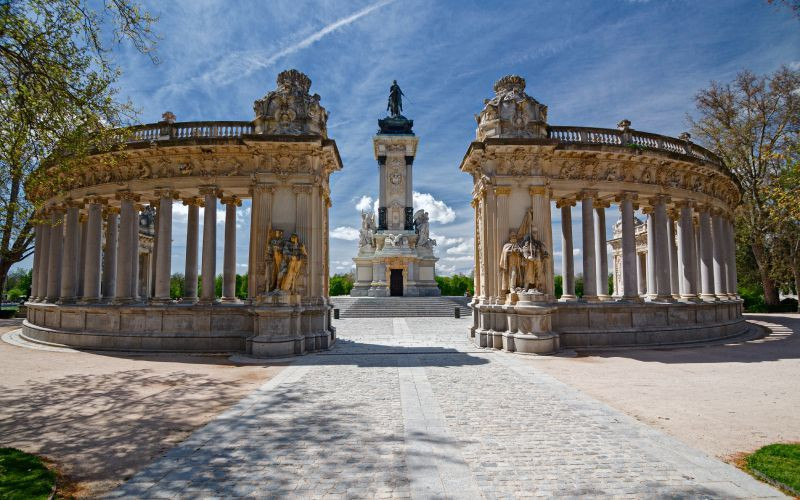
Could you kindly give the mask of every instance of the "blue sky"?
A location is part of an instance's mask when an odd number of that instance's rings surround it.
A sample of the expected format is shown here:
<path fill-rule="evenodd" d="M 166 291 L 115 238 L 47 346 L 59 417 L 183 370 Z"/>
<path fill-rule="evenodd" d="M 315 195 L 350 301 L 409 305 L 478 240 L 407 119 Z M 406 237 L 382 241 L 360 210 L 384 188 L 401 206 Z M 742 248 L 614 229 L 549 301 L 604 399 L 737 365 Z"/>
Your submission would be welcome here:
<path fill-rule="evenodd" d="M 349 271 L 357 248 L 352 229 L 360 224 L 356 205 L 366 196 L 374 198 L 377 190 L 377 167 L 372 155 L 371 139 L 377 128 L 376 120 L 384 116 L 389 84 L 396 78 L 405 93 L 404 114 L 413 119 L 420 144 L 414 167 L 414 187 L 422 206 L 432 212 L 431 231 L 438 240 L 439 272 L 445 274 L 471 270 L 473 214 L 469 204 L 472 179 L 457 168 L 475 132 L 474 115 L 492 94 L 492 82 L 511 72 L 527 78 L 527 93 L 548 106 L 550 124 L 613 127 L 623 118 L 630 119 L 635 129 L 676 136 L 686 129 L 686 114 L 693 111 L 693 96 L 712 80 L 729 81 L 745 67 L 760 74 L 773 71 L 783 64 L 800 65 L 800 21 L 787 10 L 759 1 L 462 1 L 299 1 L 192 1 L 144 3 L 161 18 L 156 27 L 160 35 L 157 66 L 130 48 L 120 47 L 115 54 L 123 72 L 119 85 L 122 96 L 130 98 L 141 111 L 141 122 L 155 122 L 168 109 L 180 120 L 252 120 L 252 102 L 274 88 L 277 73 L 294 67 L 310 76 L 313 88 L 330 114 L 328 128 L 341 153 L 344 169 L 332 176 L 331 268 L 335 273 Z M 172 272 L 183 272 L 184 219 L 178 216 L 175 225 Z M 246 267 L 248 203 L 244 205 L 240 222 L 238 257 L 240 270 Z M 580 212 L 573 210 L 577 252 L 580 248 Z M 611 208 L 607 215 L 609 231 L 619 214 Z M 559 235 L 559 212 L 554 210 L 554 235 Z M 560 265 L 560 238 L 556 238 L 556 270 Z"/>

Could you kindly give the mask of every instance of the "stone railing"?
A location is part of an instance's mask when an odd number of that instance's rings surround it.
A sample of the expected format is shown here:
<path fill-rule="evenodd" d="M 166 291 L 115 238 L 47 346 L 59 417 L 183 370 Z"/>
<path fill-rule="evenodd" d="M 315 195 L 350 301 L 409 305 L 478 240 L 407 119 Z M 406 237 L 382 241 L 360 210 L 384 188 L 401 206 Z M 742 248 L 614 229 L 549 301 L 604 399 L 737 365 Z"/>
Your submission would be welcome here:
<path fill-rule="evenodd" d="M 588 127 L 566 126 L 548 126 L 548 138 L 556 139 L 563 143 L 573 144 L 609 145 L 626 147 L 639 150 L 651 150 L 682 154 L 694 157 L 711 163 L 722 164 L 718 156 L 710 151 L 687 140 L 681 139 L 628 129 L 611 129 Z"/>
<path fill-rule="evenodd" d="M 196 122 L 188 122 L 170 123 L 164 122 L 135 126 L 125 130 L 125 135 L 120 139 L 127 143 L 159 141 L 160 140 L 201 138 L 232 138 L 254 133 L 254 127 L 251 121 L 198 121 Z"/>

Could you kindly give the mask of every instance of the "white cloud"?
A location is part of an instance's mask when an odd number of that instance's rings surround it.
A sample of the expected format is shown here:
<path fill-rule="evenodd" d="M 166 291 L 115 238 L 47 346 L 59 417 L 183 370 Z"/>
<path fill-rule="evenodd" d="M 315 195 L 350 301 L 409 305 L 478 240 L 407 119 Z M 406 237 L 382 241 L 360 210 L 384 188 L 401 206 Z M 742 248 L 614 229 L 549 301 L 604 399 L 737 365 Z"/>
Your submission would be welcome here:
<path fill-rule="evenodd" d="M 455 220 L 456 215 L 454 210 L 442 201 L 435 199 L 430 193 L 420 193 L 415 191 L 413 194 L 413 202 L 415 210 L 422 209 L 428 212 L 432 222 L 439 222 L 443 224 L 447 224 Z"/>
<path fill-rule="evenodd" d="M 461 243 L 465 241 L 465 238 L 461 237 L 449 237 L 433 233 L 429 236 L 437 241 L 437 246 L 442 247 L 446 247 Z"/>
<path fill-rule="evenodd" d="M 359 230 L 355 228 L 347 226 L 340 226 L 330 231 L 330 237 L 340 239 L 346 240 L 355 241 L 359 239 Z"/>
<path fill-rule="evenodd" d="M 373 204 L 373 200 L 370 196 L 364 195 L 360 199 L 355 206 L 356 210 L 360 212 L 368 211 Z"/>
<path fill-rule="evenodd" d="M 579 248 L 574 248 L 573 251 L 573 255 L 580 255 L 581 253 L 581 249 Z"/>
<path fill-rule="evenodd" d="M 462 255 L 468 255 L 472 254 L 473 250 L 473 240 L 471 239 L 468 241 L 464 241 L 455 246 L 448 248 L 446 252 L 447 254 Z"/>
<path fill-rule="evenodd" d="M 465 255 L 463 256 L 451 257 L 447 256 L 442 258 L 442 261 L 453 262 L 471 262 L 475 259 L 471 256 Z"/>

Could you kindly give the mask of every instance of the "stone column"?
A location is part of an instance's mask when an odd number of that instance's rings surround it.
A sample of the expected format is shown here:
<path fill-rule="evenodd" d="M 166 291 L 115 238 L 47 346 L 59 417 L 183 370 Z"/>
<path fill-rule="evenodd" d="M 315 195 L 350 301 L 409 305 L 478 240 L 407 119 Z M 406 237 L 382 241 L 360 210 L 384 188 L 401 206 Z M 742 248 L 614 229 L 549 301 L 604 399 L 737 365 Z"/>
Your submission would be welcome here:
<path fill-rule="evenodd" d="M 88 303 L 100 301 L 100 296 L 101 274 L 100 274 L 102 254 L 102 207 L 103 199 L 94 197 L 87 200 L 89 204 L 87 217 L 85 257 L 83 284 L 83 292 L 82 301 Z"/>
<path fill-rule="evenodd" d="M 236 207 L 241 205 L 241 200 L 234 196 L 230 196 L 221 198 L 221 203 L 225 205 L 226 209 L 223 264 L 223 275 L 222 300 L 226 302 L 237 302 L 236 291 Z"/>
<path fill-rule="evenodd" d="M 622 296 L 625 301 L 639 301 L 639 295 L 637 274 L 638 260 L 636 250 L 635 232 L 634 209 L 633 203 L 636 198 L 636 194 L 631 192 L 622 192 L 617 199 L 620 205 L 621 218 L 622 222 L 622 240 L 621 244 L 622 254 L 622 286 L 623 292 Z"/>
<path fill-rule="evenodd" d="M 670 280 L 672 297 L 676 299 L 680 299 L 680 284 L 678 268 L 678 263 L 676 237 L 676 221 L 679 217 L 678 212 L 674 209 L 670 209 L 668 212 L 668 223 L 669 251 L 670 273 Z"/>
<path fill-rule="evenodd" d="M 475 297 L 479 296 L 481 287 L 480 272 L 481 263 L 480 254 L 480 246 L 479 221 L 480 213 L 478 209 L 478 204 L 479 202 L 477 198 L 473 197 L 470 203 L 474 211 L 474 218 L 475 222 L 474 229 L 474 240 L 473 275 L 474 293 L 473 302 Z"/>
<path fill-rule="evenodd" d="M 696 267 L 695 262 L 696 257 L 695 253 L 694 230 L 692 215 L 692 203 L 688 201 L 683 201 L 676 204 L 680 211 L 680 217 L 678 227 L 678 255 L 679 273 L 681 285 L 681 300 L 692 301 L 697 299 L 697 294 L 695 272 Z"/>
<path fill-rule="evenodd" d="M 45 224 L 40 222 L 35 225 L 35 236 L 34 255 L 31 288 L 31 294 L 27 301 L 37 301 L 39 298 L 41 289 L 39 283 L 40 276 L 44 274 L 40 268 L 43 262 L 44 252 L 43 248 L 44 242 L 44 230 Z M 36 214 L 35 217 L 43 217 L 43 214 Z"/>
<path fill-rule="evenodd" d="M 715 295 L 717 299 L 722 300 L 728 299 L 727 290 L 727 272 L 725 264 L 725 237 L 724 221 L 721 211 L 715 210 L 712 217 L 713 247 L 713 270 Z"/>
<path fill-rule="evenodd" d="M 158 222 L 156 226 L 157 237 L 154 245 L 153 256 L 155 260 L 155 287 L 154 300 L 162 303 L 171 301 L 170 289 L 172 230 L 173 199 L 177 198 L 178 193 L 168 189 L 155 191 L 158 201 Z"/>
<path fill-rule="evenodd" d="M 571 208 L 575 205 L 575 201 L 568 199 L 562 199 L 557 202 L 557 207 L 561 209 L 562 253 L 562 287 L 563 291 L 560 301 L 572 301 L 577 300 L 575 293 L 574 262 Z"/>
<path fill-rule="evenodd" d="M 64 237 L 64 245 L 62 263 L 62 273 L 59 303 L 73 303 L 76 299 L 77 287 L 78 257 L 80 242 L 80 226 L 79 222 L 80 210 L 81 205 L 76 202 L 68 202 L 67 207 L 66 219 Z"/>
<path fill-rule="evenodd" d="M 699 226 L 700 236 L 699 240 L 700 262 L 701 293 L 700 298 L 706 301 L 712 301 L 716 300 L 714 284 L 714 259 L 713 238 L 710 213 L 709 214 L 710 207 L 705 205 L 700 207 L 699 218 Z"/>
<path fill-rule="evenodd" d="M 608 267 L 607 244 L 605 209 L 610 206 L 608 202 L 602 201 L 598 201 L 595 205 L 595 227 L 594 231 L 595 235 L 595 253 L 597 260 L 597 270 L 596 274 L 597 292 L 598 297 L 602 300 L 610 300 L 611 298 L 608 293 Z"/>
<path fill-rule="evenodd" d="M 484 205 L 485 211 L 484 220 L 486 223 L 484 240 L 487 244 L 487 261 L 489 265 L 486 276 L 487 294 L 491 303 L 497 303 L 500 295 L 499 264 L 499 258 L 501 254 L 502 246 L 505 242 L 500 240 L 506 238 L 509 234 L 501 235 L 497 235 L 496 226 L 497 221 L 496 216 L 496 196 L 493 189 L 488 186 L 485 193 Z"/>
<path fill-rule="evenodd" d="M 637 253 L 638 269 L 638 291 L 640 298 L 647 295 L 647 257 L 645 253 Z"/>
<path fill-rule="evenodd" d="M 84 294 L 84 277 L 86 261 L 88 222 L 88 214 L 81 213 L 79 216 L 80 236 L 78 251 L 77 274 L 76 278 L 77 282 L 76 289 L 76 298 L 82 298 Z"/>
<path fill-rule="evenodd" d="M 655 300 L 666 302 L 672 301 L 670 274 L 669 251 L 668 219 L 666 211 L 666 205 L 668 198 L 664 196 L 657 196 L 654 200 L 654 208 L 655 248 L 656 252 L 655 256 L 656 290 L 657 294 Z"/>
<path fill-rule="evenodd" d="M 730 219 L 725 219 L 725 224 L 727 240 L 726 245 L 728 253 L 726 261 L 726 268 L 728 275 L 727 279 L 728 291 L 729 296 L 733 299 L 738 299 L 738 282 L 736 266 L 735 229 Z"/>
<path fill-rule="evenodd" d="M 207 304 L 213 303 L 215 299 L 216 245 L 216 212 L 217 196 L 218 192 L 216 186 L 204 186 L 200 188 L 200 194 L 204 196 L 204 203 L 205 207 L 204 214 L 203 242 L 202 263 L 202 292 L 200 302 Z"/>
<path fill-rule="evenodd" d="M 53 206 L 50 211 L 50 246 L 48 254 L 47 293 L 47 302 L 55 302 L 59 299 L 61 288 L 62 258 L 64 239 L 64 219 L 65 209 L 60 206 Z"/>
<path fill-rule="evenodd" d="M 160 245 L 160 224 L 161 212 L 160 205 L 161 201 L 159 195 L 160 190 L 156 190 L 155 194 L 156 199 L 150 201 L 149 206 L 153 212 L 154 220 L 154 225 L 153 246 L 150 255 L 151 267 L 150 265 L 149 286 L 148 293 L 150 297 L 156 298 L 158 295 L 157 289 L 159 253 Z"/>
<path fill-rule="evenodd" d="M 114 289 L 114 303 L 132 302 L 135 298 L 132 294 L 133 284 L 131 280 L 134 255 L 132 251 L 133 247 L 133 232 L 132 227 L 138 231 L 138 220 L 136 220 L 134 204 L 136 196 L 129 191 L 122 191 L 117 195 L 120 200 L 120 212 L 117 244 L 116 277 L 116 285 Z"/>
<path fill-rule="evenodd" d="M 131 236 L 131 263 L 130 272 L 131 276 L 130 280 L 131 290 L 130 294 L 135 302 L 140 298 L 139 291 L 139 286 L 140 282 L 139 277 L 140 272 L 139 249 L 139 231 L 140 213 L 144 207 L 138 204 L 133 204 L 133 213 L 132 222 L 130 226 Z"/>
<path fill-rule="evenodd" d="M 183 204 L 188 207 L 186 248 L 185 261 L 185 277 L 183 295 L 184 301 L 189 301 L 193 302 L 197 300 L 198 276 L 198 252 L 199 230 L 199 207 L 203 204 L 201 198 L 189 198 L 183 200 Z"/>
<path fill-rule="evenodd" d="M 584 285 L 583 300 L 588 301 L 597 301 L 597 274 L 594 220 L 594 198 L 598 193 L 595 191 L 583 191 L 581 194 L 582 210 L 582 221 L 583 253 L 582 251 Z"/>
<path fill-rule="evenodd" d="M 48 281 L 49 271 L 50 251 L 52 228 L 50 224 L 50 214 L 46 212 L 41 215 L 43 221 L 42 225 L 42 251 L 38 266 L 39 270 L 37 274 L 37 302 L 43 302 L 47 300 L 48 292 Z"/>
<path fill-rule="evenodd" d="M 544 263 L 545 270 L 544 275 L 544 290 L 540 290 L 549 296 L 547 300 L 552 300 L 554 293 L 554 278 L 553 249 L 552 225 L 551 210 L 551 190 L 546 186 L 530 186 L 529 191 L 531 198 L 532 222 L 534 227 L 538 229 L 539 237 L 543 243 L 550 257 Z"/>
<path fill-rule="evenodd" d="M 105 232 L 105 246 L 103 258 L 102 295 L 104 300 L 110 300 L 115 297 L 116 277 L 118 238 L 119 208 L 115 207 L 107 207 L 104 213 L 106 221 Z"/>
<path fill-rule="evenodd" d="M 510 187 L 504 186 L 494 188 L 494 192 L 496 199 L 496 233 L 498 237 L 499 248 L 497 254 L 499 260 L 501 253 L 502 246 L 510 239 L 510 229 L 508 203 L 511 191 Z M 499 289 L 502 284 L 498 283 L 497 296 L 501 301 L 504 299 L 506 290 Z"/>
<path fill-rule="evenodd" d="M 646 207 L 643 211 L 647 216 L 647 242 L 646 265 L 646 296 L 651 299 L 657 296 L 657 288 L 656 284 L 657 274 L 655 271 L 655 261 L 656 249 L 655 238 L 656 229 L 652 207 Z"/>
<path fill-rule="evenodd" d="M 272 226 L 271 221 L 273 197 L 275 186 L 271 184 L 258 183 L 251 188 L 252 197 L 250 239 L 248 269 L 248 297 L 252 302 L 265 288 L 267 272 L 266 252 Z"/>
<path fill-rule="evenodd" d="M 310 197 L 312 189 L 312 185 L 294 185 L 293 190 L 296 198 L 295 219 L 296 234 L 298 235 L 300 243 L 306 247 L 307 257 L 306 262 L 306 266 L 310 265 L 312 261 L 311 256 L 309 252 L 311 244 L 311 221 L 310 214 L 311 210 L 310 201 Z M 298 292 L 306 298 L 309 294 L 307 279 L 309 272 L 307 268 L 305 273 L 300 275 L 297 284 Z"/>

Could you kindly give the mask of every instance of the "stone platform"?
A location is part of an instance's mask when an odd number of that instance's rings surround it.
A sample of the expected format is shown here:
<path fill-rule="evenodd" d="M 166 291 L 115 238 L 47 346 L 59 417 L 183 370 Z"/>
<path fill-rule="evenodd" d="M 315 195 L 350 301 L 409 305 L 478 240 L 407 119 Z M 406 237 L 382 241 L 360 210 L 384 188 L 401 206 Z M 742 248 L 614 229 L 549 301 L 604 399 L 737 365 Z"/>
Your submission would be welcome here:
<path fill-rule="evenodd" d="M 340 318 L 367 318 L 390 317 L 454 317 L 454 308 L 459 307 L 461 317 L 468 317 L 470 313 L 467 297 L 457 296 L 445 296 L 420 298 L 414 297 L 365 297 L 337 296 L 330 299 L 333 307 L 340 309 Z"/>

